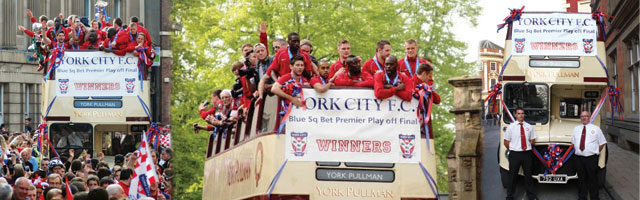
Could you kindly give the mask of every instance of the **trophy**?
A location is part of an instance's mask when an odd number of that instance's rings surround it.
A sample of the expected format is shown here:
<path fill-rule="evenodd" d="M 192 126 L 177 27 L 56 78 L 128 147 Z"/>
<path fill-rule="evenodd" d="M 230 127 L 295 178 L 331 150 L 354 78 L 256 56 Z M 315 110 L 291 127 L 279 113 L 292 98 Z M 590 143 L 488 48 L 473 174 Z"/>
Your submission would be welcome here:
<path fill-rule="evenodd" d="M 100 19 L 99 18 L 100 14 L 105 17 L 105 21 L 109 22 L 111 18 L 109 17 L 108 16 L 105 8 L 108 6 L 108 2 L 106 2 L 102 0 L 98 0 L 94 6 L 95 6 L 96 12 L 95 16 L 97 19 L 98 20 L 102 20 Z"/>

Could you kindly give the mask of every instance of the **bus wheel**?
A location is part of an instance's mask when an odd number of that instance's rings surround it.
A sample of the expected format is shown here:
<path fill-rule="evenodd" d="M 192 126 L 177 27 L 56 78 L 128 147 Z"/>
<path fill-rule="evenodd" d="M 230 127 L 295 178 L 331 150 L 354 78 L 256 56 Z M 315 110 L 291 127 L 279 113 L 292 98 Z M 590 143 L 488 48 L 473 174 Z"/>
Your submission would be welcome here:
<path fill-rule="evenodd" d="M 503 167 L 499 167 L 500 169 L 501 180 L 503 188 L 507 188 L 509 185 L 508 177 L 509 178 L 508 172 L 507 170 L 502 168 Z"/>
<path fill-rule="evenodd" d="M 597 175 L 598 181 L 597 179 L 599 188 L 604 188 L 604 187 L 606 180 L 606 167 L 604 168 L 598 168 Z"/>

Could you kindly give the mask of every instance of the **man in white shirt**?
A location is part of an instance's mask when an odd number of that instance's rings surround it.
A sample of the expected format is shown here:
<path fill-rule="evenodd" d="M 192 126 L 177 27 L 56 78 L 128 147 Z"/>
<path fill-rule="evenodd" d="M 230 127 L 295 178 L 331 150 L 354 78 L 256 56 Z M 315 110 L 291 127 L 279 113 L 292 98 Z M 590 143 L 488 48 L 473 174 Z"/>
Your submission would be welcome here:
<path fill-rule="evenodd" d="M 599 200 L 599 186 L 597 178 L 599 154 L 607 142 L 600 128 L 590 123 L 590 117 L 591 115 L 589 111 L 581 111 L 580 118 L 582 124 L 574 128 L 572 135 L 572 144 L 574 145 L 575 153 L 576 170 L 578 174 L 579 180 L 578 178 L 579 190 L 578 194 L 580 200 L 587 200 L 587 194 L 589 194 L 591 200 Z"/>
<path fill-rule="evenodd" d="M 506 199 L 510 200 L 514 199 L 514 194 L 519 170 L 522 165 L 524 175 L 524 184 L 527 191 L 526 193 L 529 199 L 537 199 L 536 195 L 533 192 L 533 184 L 531 179 L 532 167 L 532 152 L 531 152 L 536 136 L 532 126 L 526 122 L 524 122 L 525 113 L 523 108 L 516 108 L 515 113 L 516 122 L 511 123 L 507 128 L 504 135 L 504 145 L 509 151 L 508 157 L 509 163 L 509 181 L 510 183 L 507 190 L 507 195 Z"/>
<path fill-rule="evenodd" d="M 83 145 L 82 140 L 79 136 L 67 129 L 63 129 L 65 130 L 62 130 L 63 134 L 63 136 L 57 143 L 56 147 L 60 148 L 69 147 L 82 147 Z"/>

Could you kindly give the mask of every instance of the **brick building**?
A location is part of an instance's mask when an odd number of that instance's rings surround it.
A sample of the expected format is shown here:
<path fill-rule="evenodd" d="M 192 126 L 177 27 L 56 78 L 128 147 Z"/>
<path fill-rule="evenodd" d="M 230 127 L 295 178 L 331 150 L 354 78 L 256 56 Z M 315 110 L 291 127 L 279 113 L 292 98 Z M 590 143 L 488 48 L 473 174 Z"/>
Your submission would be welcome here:
<path fill-rule="evenodd" d="M 603 12 L 616 18 L 607 20 L 608 26 L 606 29 L 606 40 L 607 66 L 609 74 L 609 80 L 610 84 L 621 89 L 622 91 L 621 101 L 624 107 L 623 120 L 619 120 L 616 115 L 611 120 L 611 112 L 609 103 L 607 101 L 606 108 L 601 112 L 602 116 L 603 131 L 607 133 L 608 140 L 617 144 L 626 149 L 638 152 L 639 134 L 639 116 L 640 104 L 639 92 L 640 84 L 637 78 L 640 76 L 638 68 L 640 63 L 639 26 L 640 22 L 639 11 L 639 1 L 635 0 L 591 0 L 591 8 L 593 12 L 598 8 Z"/>
<path fill-rule="evenodd" d="M 32 53 L 27 52 L 27 47 L 31 44 L 31 39 L 16 28 L 20 25 L 31 30 L 31 23 L 26 14 L 27 9 L 31 10 L 36 18 L 44 14 L 51 20 L 61 12 L 67 17 L 72 14 L 94 18 L 96 0 L 0 0 L 0 123 L 8 125 L 10 131 L 20 131 L 24 125 L 25 116 L 33 119 L 32 123 L 36 126 L 41 121 L 42 81 L 43 73 L 36 71 L 38 64 L 30 58 Z M 169 18 L 172 5 L 170 0 L 104 0 L 109 3 L 107 10 L 109 17 L 120 17 L 124 22 L 128 22 L 131 16 L 137 16 L 147 29 L 153 40 L 154 45 L 160 48 L 158 54 L 160 61 L 153 64 L 151 76 L 151 107 L 153 120 L 165 124 L 170 123 L 170 114 L 171 74 L 172 55 L 170 49 L 170 33 L 172 25 Z"/>
<path fill-rule="evenodd" d="M 588 13 L 592 11 L 591 10 L 590 4 L 591 4 L 590 0 L 566 0 L 565 9 L 566 7 L 566 12 L 580 12 L 584 13 L 584 12 Z"/>
<path fill-rule="evenodd" d="M 488 40 L 484 40 L 480 42 L 479 49 L 479 56 L 478 61 L 480 65 L 481 69 L 482 83 L 482 99 L 486 98 L 491 87 L 498 82 L 498 78 L 502 65 L 504 53 L 504 49 L 500 46 Z"/>

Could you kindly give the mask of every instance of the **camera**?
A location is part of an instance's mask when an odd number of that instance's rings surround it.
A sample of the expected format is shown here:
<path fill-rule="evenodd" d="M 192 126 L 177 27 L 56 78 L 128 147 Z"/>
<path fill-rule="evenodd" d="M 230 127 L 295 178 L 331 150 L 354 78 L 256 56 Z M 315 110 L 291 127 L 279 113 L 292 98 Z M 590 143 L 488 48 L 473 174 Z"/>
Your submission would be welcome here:
<path fill-rule="evenodd" d="M 248 78 L 253 78 L 257 73 L 256 68 L 250 67 L 246 67 L 248 68 L 238 70 L 239 77 L 240 76 L 246 76 Z M 248 62 L 248 61 L 249 60 L 245 61 Z M 248 64 L 247 66 L 249 66 Z"/>

